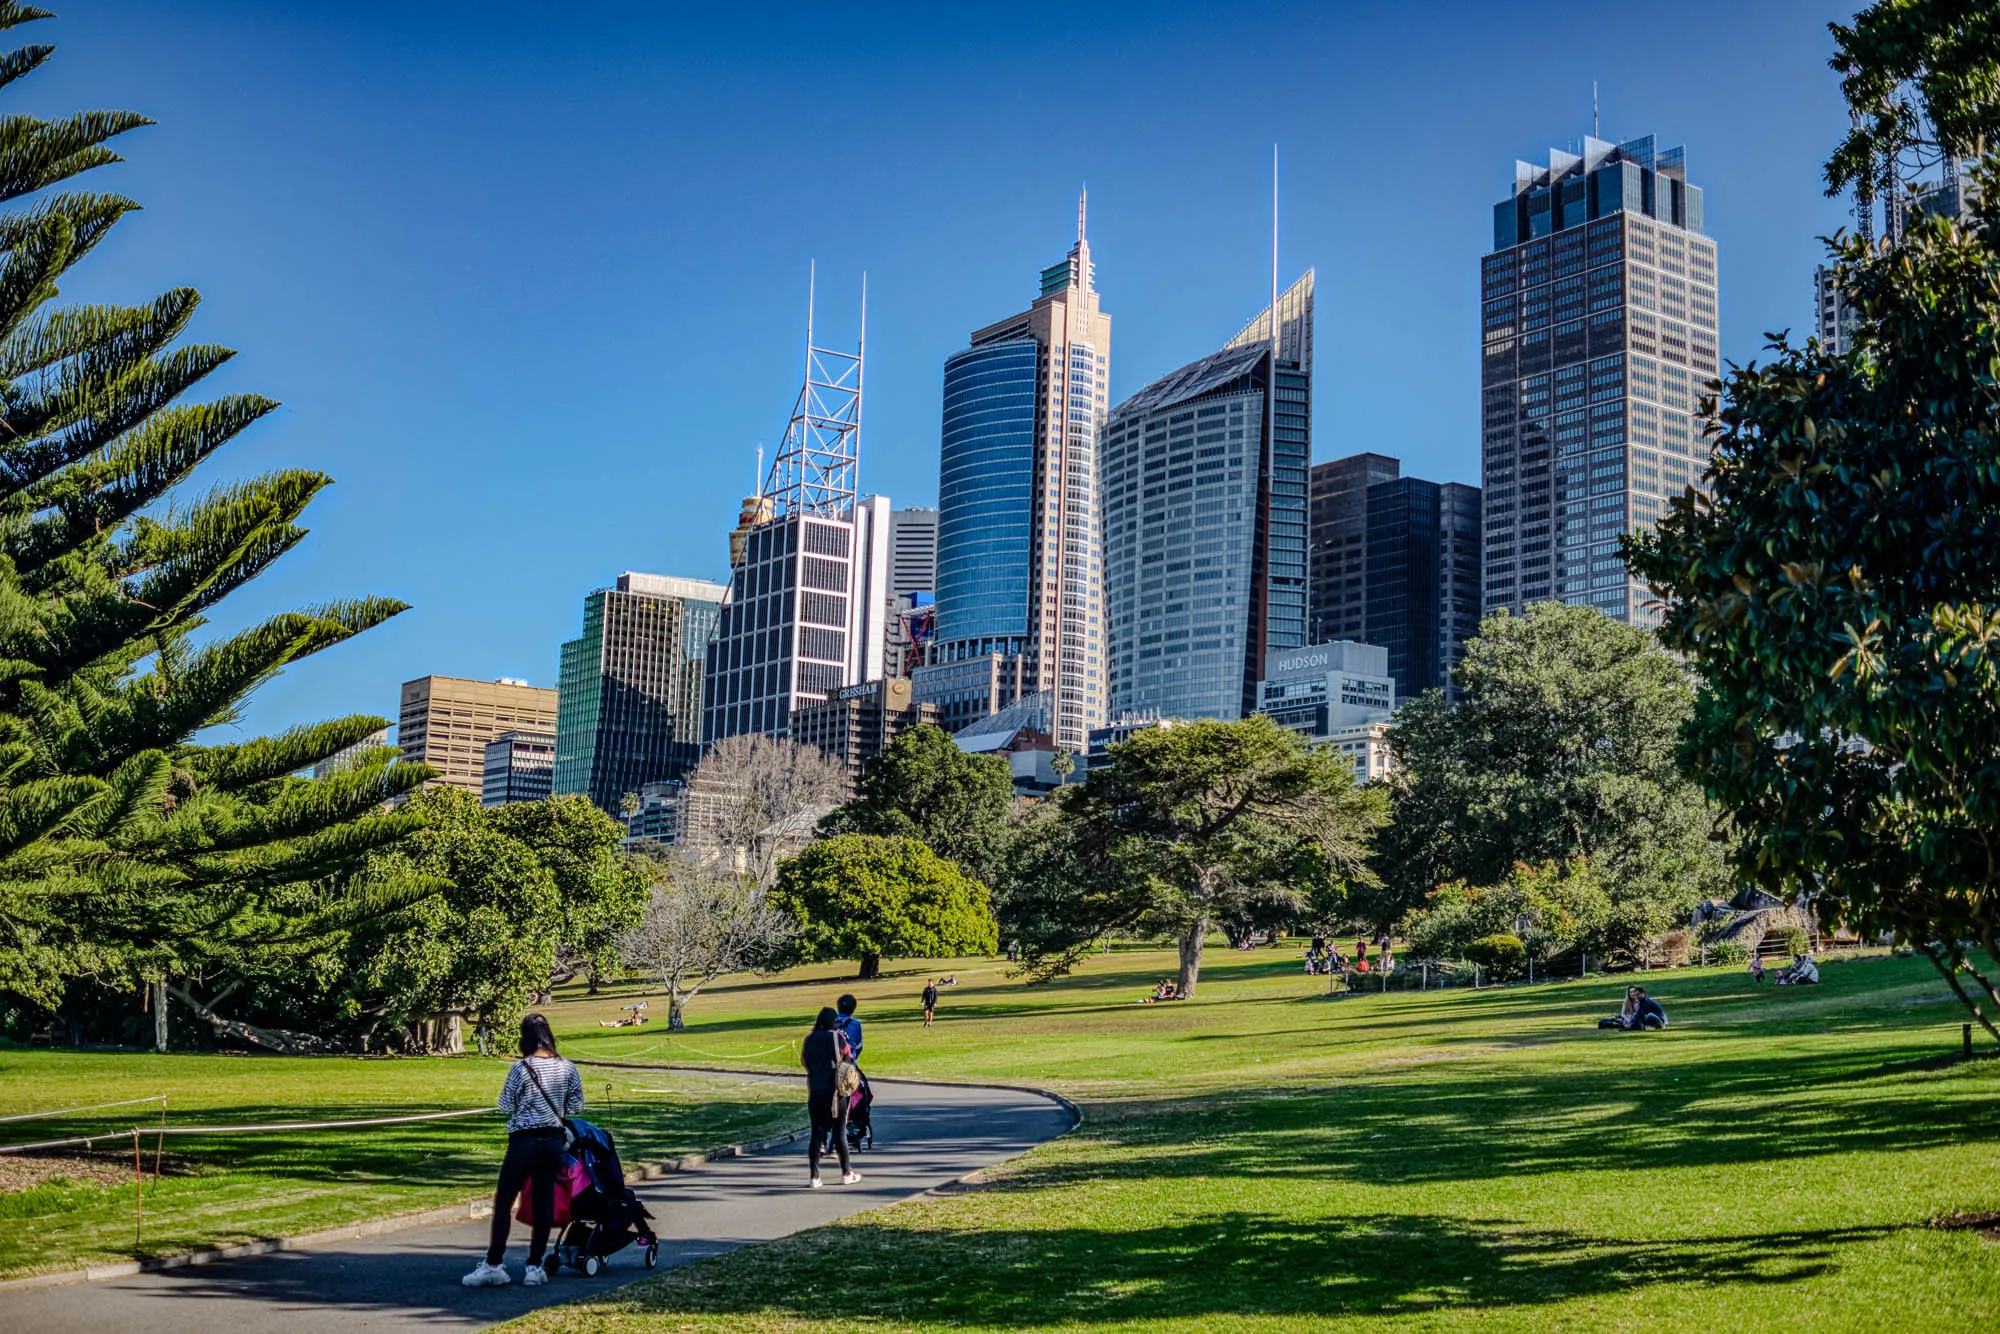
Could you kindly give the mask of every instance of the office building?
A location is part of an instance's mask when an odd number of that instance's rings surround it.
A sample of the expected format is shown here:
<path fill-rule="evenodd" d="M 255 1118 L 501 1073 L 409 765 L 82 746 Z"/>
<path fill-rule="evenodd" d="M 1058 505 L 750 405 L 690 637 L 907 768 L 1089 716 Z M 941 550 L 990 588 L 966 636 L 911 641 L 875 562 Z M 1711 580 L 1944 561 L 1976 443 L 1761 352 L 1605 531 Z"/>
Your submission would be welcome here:
<path fill-rule="evenodd" d="M 1380 454 L 1365 453 L 1313 465 L 1310 470 L 1309 527 L 1309 635 L 1314 643 L 1366 639 L 1366 528 L 1368 487 L 1400 476 L 1400 460 Z"/>
<path fill-rule="evenodd" d="M 937 557 L 938 509 L 920 507 L 891 510 L 889 548 L 889 606 L 885 626 L 884 674 L 890 677 L 907 676 L 924 661 L 924 654 L 933 638 Z"/>
<path fill-rule="evenodd" d="M 1016 796 L 1037 796 L 1080 774 L 1084 762 L 1073 756 L 1071 773 L 1066 776 L 1055 772 L 1056 743 L 1050 729 L 1051 694 L 1039 691 L 977 720 L 954 734 L 954 743 L 966 753 L 996 757 L 1008 765 Z"/>
<path fill-rule="evenodd" d="M 389 744 L 389 729 L 382 728 L 313 765 L 310 772 L 313 779 L 324 779 L 357 767 L 372 751 Z"/>
<path fill-rule="evenodd" d="M 1135 734 L 1156 728 L 1172 729 L 1179 720 L 1150 713 L 1121 715 L 1103 726 L 1093 729 L 1079 770 L 1097 767 L 1109 761 L 1111 748 L 1131 739 Z"/>
<path fill-rule="evenodd" d="M 844 687 L 882 678 L 890 608 L 890 502 L 882 496 L 856 497 L 860 432 L 862 349 L 846 354 L 815 345 L 809 309 L 806 378 L 761 494 L 745 502 L 736 536 L 730 591 L 708 650 L 704 689 L 703 744 L 746 732 L 787 735 L 795 709 L 831 699 Z"/>
<path fill-rule="evenodd" d="M 1285 726 L 1315 740 L 1323 740 L 1336 729 L 1388 719 L 1397 704 L 1398 684 L 1389 673 L 1389 652 L 1380 646 L 1348 641 L 1339 641 L 1269 652 L 1258 690 L 1257 710 Z"/>
<path fill-rule="evenodd" d="M 455 787 L 477 798 L 483 795 L 486 745 L 505 731 L 554 732 L 557 720 L 557 690 L 534 687 L 516 678 L 483 681 L 428 675 L 405 683 L 401 688 L 398 739 L 403 761 L 425 764 L 439 771 L 438 783 Z"/>
<path fill-rule="evenodd" d="M 1027 697 L 1048 694 L 1031 690 L 1027 662 L 1023 655 L 992 652 L 980 656 L 965 656 L 916 668 L 911 675 L 915 698 L 936 708 L 938 725 L 955 734 L 984 718 L 1006 709 Z"/>
<path fill-rule="evenodd" d="M 936 707 L 916 700 L 907 678 L 887 678 L 840 689 L 830 701 L 800 706 L 793 714 L 791 734 L 793 739 L 846 766 L 851 781 L 859 778 L 864 762 L 883 753 L 898 734 L 922 723 L 936 723 Z"/>
<path fill-rule="evenodd" d="M 1121 714 L 1237 719 L 1252 711 L 1267 652 L 1305 644 L 1313 277 L 1310 271 L 1220 351 L 1167 375 L 1120 404 L 1106 425 L 1102 452 L 1105 586 L 1110 625 L 1113 707 Z"/>
<path fill-rule="evenodd" d="M 606 814 L 620 815 L 623 798 L 650 782 L 681 778 L 700 759 L 703 681 L 708 644 L 714 635 L 727 588 L 712 581 L 628 572 L 619 575 L 613 587 L 594 590 L 584 600 L 582 634 L 561 646 L 553 793 L 585 795 Z"/>
<path fill-rule="evenodd" d="M 1352 763 L 1356 780 L 1363 784 L 1387 779 L 1394 770 L 1393 751 L 1390 743 L 1391 725 L 1386 719 L 1356 723 L 1333 729 L 1319 742 L 1338 751 Z"/>
<path fill-rule="evenodd" d="M 1061 744 L 1079 752 L 1107 707 L 1098 496 L 1098 439 L 1108 403 L 1111 322 L 1099 307 L 1081 203 L 1076 241 L 1065 260 L 1042 271 L 1040 295 L 1027 310 L 974 332 L 970 346 L 947 360 L 944 373 L 937 571 L 937 639 L 930 657 L 935 664 L 1000 655 L 1021 658 L 1031 693 L 1052 691 L 1054 728 Z"/>
<path fill-rule="evenodd" d="M 491 807 L 545 799 L 550 796 L 556 752 L 555 733 L 512 730 L 503 733 L 484 747 L 481 805 Z"/>
<path fill-rule="evenodd" d="M 680 780 L 661 780 L 642 784 L 636 794 L 638 799 L 636 809 L 620 811 L 627 824 L 626 844 L 643 842 L 669 844 L 680 843 L 686 811 L 687 782 Z"/>
<path fill-rule="evenodd" d="M 1451 672 L 1462 659 L 1464 642 L 1477 632 L 1480 610 L 1479 590 L 1480 492 L 1476 487 L 1406 477 L 1374 485 L 1367 494 L 1366 640 L 1387 650 L 1387 668 L 1405 699 L 1432 689 L 1444 689 L 1455 698 Z"/>
<path fill-rule="evenodd" d="M 1971 178 L 1964 173 L 1968 163 L 1946 155 L 1937 164 L 1939 177 L 1906 188 L 1900 177 L 1900 165 L 1893 160 L 1882 164 L 1854 189 L 1854 213 L 1857 237 L 1873 244 L 1878 218 L 1888 245 L 1899 245 L 1908 227 L 1929 217 L 1942 216 L 1961 222 L 1968 220 L 1977 192 Z M 1860 311 L 1849 294 L 1838 284 L 1833 267 L 1823 264 L 1814 269 L 1814 328 L 1823 349 L 1843 358 L 1852 351 Z"/>
<path fill-rule="evenodd" d="M 1515 609 L 1549 598 L 1596 606 L 1612 617 L 1639 625 L 1658 621 L 1617 552 L 1620 536 L 1652 527 L 1667 497 L 1701 481 L 1710 451 L 1694 416 L 1704 383 L 1718 376 L 1716 244 L 1703 233 L 1703 191 L 1687 182 L 1684 148 L 1659 151 L 1651 135 L 1620 144 L 1585 137 L 1580 154 L 1552 150 L 1547 168 L 1518 162 L 1513 193 L 1494 207 L 1493 251 L 1481 260 L 1485 609 Z"/>

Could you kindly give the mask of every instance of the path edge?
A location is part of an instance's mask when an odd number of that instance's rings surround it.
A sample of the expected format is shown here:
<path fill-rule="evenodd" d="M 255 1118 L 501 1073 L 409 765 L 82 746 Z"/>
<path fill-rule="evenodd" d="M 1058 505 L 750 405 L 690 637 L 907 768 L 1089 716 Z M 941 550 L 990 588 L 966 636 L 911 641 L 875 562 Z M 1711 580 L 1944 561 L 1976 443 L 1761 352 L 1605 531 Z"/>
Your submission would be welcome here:
<path fill-rule="evenodd" d="M 0 1280 L 0 1293 L 69 1286 L 302 1248 L 322 1243 L 367 1238 L 410 1229 L 491 1217 L 492 1198 L 484 1196 L 459 1203 L 284 1237 L 264 1238 L 224 1247 L 213 1247 L 177 1254 Z M 672 1172 L 690 1170 L 719 1159 L 752 1155 L 798 1141 L 808 1132 L 799 1129 L 754 1140 L 701 1150 L 627 1169 L 627 1183 L 654 1180 Z"/>
<path fill-rule="evenodd" d="M 360 1239 L 411 1229 L 490 1217 L 491 1199 L 482 1197 L 455 1204 L 286 1237 L 270 1238 L 172 1255 L 0 1280 L 0 1293 L 70 1286 L 297 1249 L 328 1242 Z M 746 1156 L 797 1142 L 808 1133 L 802 1129 L 695 1152 L 628 1169 L 627 1183 L 657 1179 L 671 1172 L 691 1170 L 718 1159 Z M 1082 1109 L 1067 1096 L 1040 1087 L 992 1082 L 886 1077 L 881 1082 L 1027 1093 L 1047 1099 L 1067 1111 L 1072 1123 L 1047 1143 L 1075 1131 L 1085 1122 Z M 574 1064 L 618 1068 L 800 1078 L 790 1074 L 683 1065 L 672 1066 L 585 1060 Z M 922 1198 L 966 1184 L 986 1169 L 982 1168 L 907 1198 Z"/>

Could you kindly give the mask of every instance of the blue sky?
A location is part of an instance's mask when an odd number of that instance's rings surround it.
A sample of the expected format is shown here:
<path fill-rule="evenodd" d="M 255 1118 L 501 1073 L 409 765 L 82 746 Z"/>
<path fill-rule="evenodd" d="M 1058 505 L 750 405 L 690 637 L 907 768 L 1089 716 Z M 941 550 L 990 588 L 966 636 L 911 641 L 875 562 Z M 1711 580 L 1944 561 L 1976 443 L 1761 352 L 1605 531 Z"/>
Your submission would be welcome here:
<path fill-rule="evenodd" d="M 583 595 L 626 569 L 725 578 L 727 536 L 759 446 L 778 439 L 800 379 L 807 261 L 818 260 L 824 340 L 851 336 L 862 270 L 870 292 L 862 486 L 904 504 L 934 502 L 941 363 L 971 329 L 1023 306 L 1072 239 L 1078 185 L 1087 182 L 1099 287 L 1114 322 L 1113 401 L 1219 344 L 1267 299 L 1270 145 L 1283 155 L 1282 269 L 1318 268 L 1315 458 L 1377 449 L 1434 479 L 1478 481 L 1476 267 L 1514 163 L 1589 132 L 1591 80 L 1600 82 L 1603 135 L 1683 142 L 1720 251 L 1723 354 L 1755 358 L 1765 330 L 1806 325 L 1817 237 L 1849 221 L 1818 187 L 1818 167 L 1844 123 L 1824 25 L 1853 4 L 1238 4 L 873 6 L 145 3 L 106 0 L 15 35 L 59 44 L 54 61 L 8 94 L 10 112 L 129 106 L 161 122 L 122 141 L 129 162 L 92 178 L 144 203 L 71 279 L 68 298 L 137 301 L 184 282 L 206 295 L 194 336 L 242 350 L 212 388 L 260 390 L 286 403 L 211 464 L 211 481 L 275 466 L 316 466 L 338 481 L 310 511 L 307 543 L 227 605 L 219 629 L 301 602 L 372 592 L 405 598 L 415 610 L 267 685 L 247 710 L 247 729 L 354 711 L 392 714 L 400 681 L 428 673 L 554 681 L 558 644 L 576 632 Z"/>

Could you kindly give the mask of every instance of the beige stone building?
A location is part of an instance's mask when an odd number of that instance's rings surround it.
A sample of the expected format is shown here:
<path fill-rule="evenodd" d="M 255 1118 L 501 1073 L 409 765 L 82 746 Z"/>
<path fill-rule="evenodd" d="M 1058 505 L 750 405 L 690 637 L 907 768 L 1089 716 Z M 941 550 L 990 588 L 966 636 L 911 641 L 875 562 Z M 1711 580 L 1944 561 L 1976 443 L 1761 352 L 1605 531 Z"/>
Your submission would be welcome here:
<path fill-rule="evenodd" d="M 439 771 L 441 781 L 479 798 L 482 794 L 485 746 L 506 732 L 555 733 L 558 691 L 507 678 L 489 682 L 431 675 L 405 683 L 401 688 L 398 741 L 404 762 L 423 763 Z"/>

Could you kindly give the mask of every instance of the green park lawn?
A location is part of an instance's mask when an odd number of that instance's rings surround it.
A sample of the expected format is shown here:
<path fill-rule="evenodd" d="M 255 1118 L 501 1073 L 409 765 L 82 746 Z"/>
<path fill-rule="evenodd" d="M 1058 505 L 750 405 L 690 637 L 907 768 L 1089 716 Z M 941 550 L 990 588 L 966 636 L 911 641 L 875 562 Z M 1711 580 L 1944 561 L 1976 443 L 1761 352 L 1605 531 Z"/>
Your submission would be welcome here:
<path fill-rule="evenodd" d="M 143 1239 L 135 1245 L 131 1138 L 115 1138 L 95 1151 L 65 1150 L 60 1161 L 0 1155 L 0 1279 L 295 1234 L 469 1200 L 490 1191 L 506 1137 L 498 1115 L 350 1130 L 166 1138 L 163 1177 L 151 1178 L 155 1139 L 142 1137 L 142 1158 L 149 1176 L 143 1203 Z M 170 1126 L 231 1125 L 394 1116 L 492 1104 L 507 1068 L 500 1058 L 370 1059 L 78 1052 L 0 1048 L 0 1116 L 166 1094 Z M 589 1114 L 615 1129 L 625 1161 L 636 1163 L 789 1129 L 800 1119 L 789 1089 L 726 1077 L 594 1070 L 584 1072 Z M 0 1143 L 16 1144 L 158 1124 L 156 1107 L 124 1107 L 87 1115 L 0 1123 Z"/>
<path fill-rule="evenodd" d="M 1084 1104 L 1084 1127 L 995 1172 L 984 1189 L 902 1204 L 665 1275 L 586 1305 L 552 1308 L 521 1321 L 524 1330 L 1287 1330 L 1389 1320 L 1408 1328 L 1656 1329 L 1963 1329 L 1989 1327 L 2000 1304 L 2000 1246 L 1975 1231 L 1930 1226 L 1948 1214 L 2000 1213 L 2000 1060 L 1956 1064 L 1961 1012 L 1925 962 L 1879 958 L 1827 965 L 1819 988 L 1756 988 L 1737 970 L 1682 970 L 1648 975 L 1674 1020 L 1664 1034 L 1597 1033 L 1591 1021 L 1614 1008 L 1626 979 L 1325 1000 L 1291 952 L 1211 953 L 1198 1000 L 1151 1007 L 1131 1002 L 1171 966 L 1166 952 L 1112 954 L 1058 985 L 1026 989 L 993 963 L 962 961 L 931 1032 L 916 1022 L 921 968 L 857 985 L 824 968 L 774 984 L 746 980 L 697 999 L 686 1034 L 609 1033 L 595 1026 L 623 997 L 562 1005 L 559 1020 L 576 1055 L 782 1069 L 812 1010 L 850 986 L 861 998 L 871 1072 L 1026 1083 L 1059 1090 Z"/>

